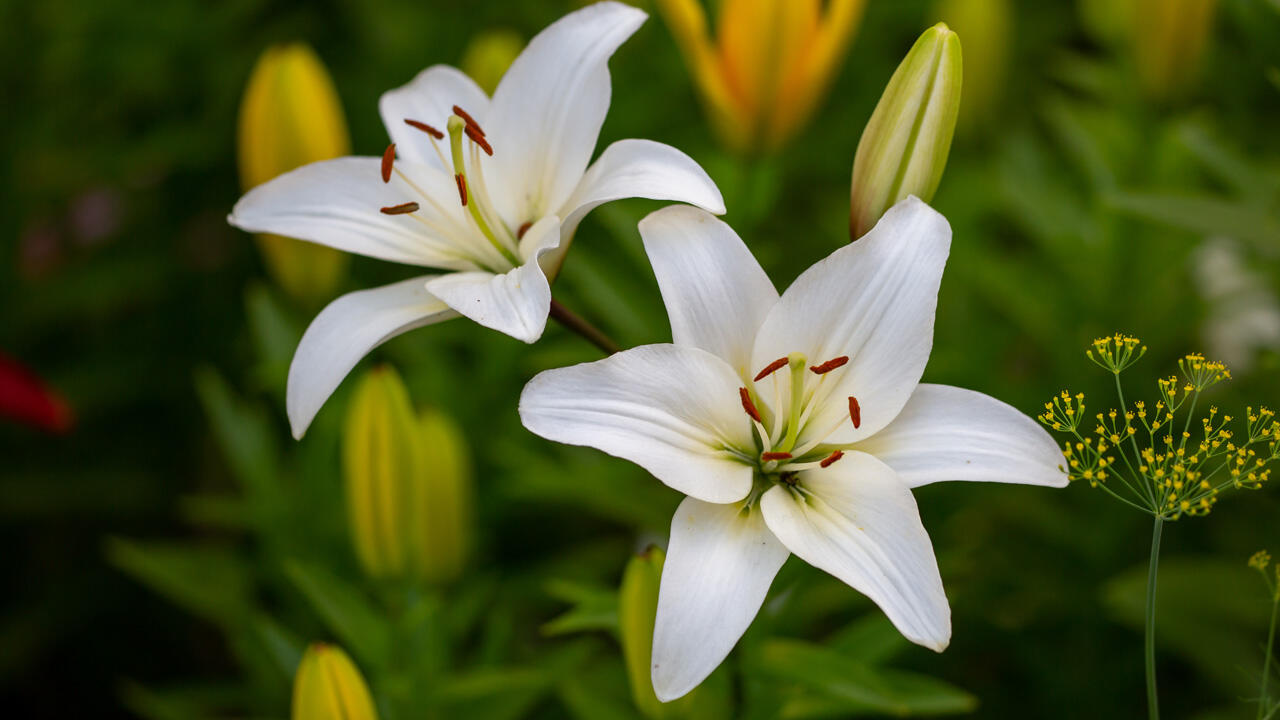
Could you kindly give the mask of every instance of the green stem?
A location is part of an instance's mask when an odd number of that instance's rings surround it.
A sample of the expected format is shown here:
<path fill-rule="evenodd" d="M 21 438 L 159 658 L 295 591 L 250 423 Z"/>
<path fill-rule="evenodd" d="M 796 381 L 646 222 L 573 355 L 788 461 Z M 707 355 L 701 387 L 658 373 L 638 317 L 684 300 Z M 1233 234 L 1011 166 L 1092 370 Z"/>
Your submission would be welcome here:
<path fill-rule="evenodd" d="M 1154 519 L 1152 535 L 1151 555 L 1149 565 L 1146 598 L 1145 639 L 1145 663 L 1148 706 L 1148 716 L 1150 720 L 1159 720 L 1159 713 L 1157 693 L 1155 658 L 1155 603 L 1160 544 L 1164 519 L 1157 515 Z"/>
<path fill-rule="evenodd" d="M 1280 588 L 1275 588 L 1272 593 L 1273 597 L 1273 606 L 1271 615 L 1263 669 L 1258 711 L 1257 718 L 1264 719 L 1264 713 L 1269 707 L 1268 686 L 1277 620 L 1277 610 L 1280 610 Z"/>
<path fill-rule="evenodd" d="M 608 356 L 620 351 L 618 345 L 610 338 L 594 326 L 553 299 L 550 304 L 550 317 L 590 342 Z"/>

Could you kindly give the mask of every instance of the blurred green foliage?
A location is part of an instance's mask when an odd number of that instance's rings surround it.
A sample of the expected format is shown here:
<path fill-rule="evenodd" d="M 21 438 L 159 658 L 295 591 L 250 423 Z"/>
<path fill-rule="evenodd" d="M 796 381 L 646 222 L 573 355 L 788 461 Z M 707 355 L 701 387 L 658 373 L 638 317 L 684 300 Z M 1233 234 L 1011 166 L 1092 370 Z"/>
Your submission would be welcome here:
<path fill-rule="evenodd" d="M 360 155 L 385 147 L 376 98 L 432 62 L 458 63 L 477 32 L 505 28 L 527 38 L 571 7 L 569 2 L 174 2 L 0 2 L 0 91 L 5 99 L 0 345 L 66 394 L 80 421 L 65 437 L 0 424 L 0 525 L 7 592 L 0 610 L 0 689 L 12 714 L 28 717 L 286 717 L 293 670 L 308 641 L 339 641 L 366 674 L 385 717 L 636 718 L 617 635 L 617 587 L 630 556 L 664 538 L 678 496 L 626 461 L 539 441 L 521 428 L 514 409 L 520 388 L 538 370 L 597 358 L 591 346 L 555 327 L 534 347 L 459 321 L 410 333 L 373 354 L 401 371 L 416 403 L 449 413 L 466 430 L 476 461 L 477 553 L 461 581 L 437 591 L 364 581 L 347 538 L 338 443 L 351 383 L 340 388 L 301 443 L 289 439 L 283 412 L 284 377 L 296 340 L 314 312 L 269 287 L 251 240 L 223 222 L 238 194 L 234 144 L 236 109 L 253 60 L 272 42 L 306 40 L 332 69 Z M 1201 69 L 1175 101 L 1145 101 L 1124 35 L 1102 31 L 1108 3 L 1010 3 L 1002 88 L 979 123 L 961 125 L 935 204 L 955 230 L 927 380 L 973 387 L 1033 412 L 1057 389 L 1104 390 L 1081 354 L 1090 339 L 1119 329 L 1140 336 L 1153 351 L 1132 373 L 1155 373 L 1186 352 L 1203 349 L 1210 324 L 1242 309 L 1199 290 L 1196 248 L 1210 236 L 1228 236 L 1274 306 L 1280 275 L 1280 8 L 1271 0 L 1222 0 Z M 940 656 L 906 644 L 865 598 L 793 558 L 783 569 L 760 617 L 709 687 L 732 702 L 732 718 L 797 718 L 974 711 L 981 717 L 1134 718 L 1143 708 L 1139 622 L 1146 524 L 1089 491 L 953 484 L 917 492 L 953 607 L 954 643 Z M 702 163 L 724 191 L 732 223 L 781 286 L 847 239 L 849 177 L 856 141 L 892 70 L 922 30 L 941 18 L 930 1 L 873 1 L 830 96 L 800 140 L 776 156 L 745 162 L 715 145 L 670 35 L 655 16 L 613 59 L 613 103 L 600 142 L 642 136 L 676 145 Z M 1166 529 L 1159 627 L 1162 701 L 1176 717 L 1251 717 L 1268 604 L 1241 558 L 1276 541 L 1280 506 L 1273 486 Z M 655 203 L 626 200 L 589 215 L 554 292 L 627 346 L 669 339 L 665 315 L 635 227 Z M 1280 401 L 1275 343 L 1211 394 L 1221 407 Z M 356 258 L 346 290 L 407 277 L 406 269 Z"/>

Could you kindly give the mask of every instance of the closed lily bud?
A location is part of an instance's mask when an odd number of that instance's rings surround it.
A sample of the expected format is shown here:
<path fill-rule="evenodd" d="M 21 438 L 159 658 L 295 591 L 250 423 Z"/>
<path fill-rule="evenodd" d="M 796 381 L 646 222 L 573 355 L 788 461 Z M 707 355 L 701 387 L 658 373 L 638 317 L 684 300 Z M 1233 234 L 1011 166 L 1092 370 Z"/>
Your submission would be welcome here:
<path fill-rule="evenodd" d="M 292 720 L 377 720 L 377 712 L 365 680 L 346 653 L 339 647 L 323 643 L 313 643 L 304 654 L 295 675 L 291 716 Z"/>
<path fill-rule="evenodd" d="M 655 694 L 651 678 L 651 658 L 659 587 L 665 555 L 660 548 L 651 547 L 642 553 L 632 557 L 625 569 L 619 593 L 619 630 L 625 664 L 635 704 L 644 716 L 652 720 L 663 716 L 664 707 Z"/>
<path fill-rule="evenodd" d="M 893 74 L 860 139 L 852 171 L 850 231 L 854 239 L 860 237 L 876 223 L 888 208 L 912 194 L 928 203 L 936 190 L 944 171 L 959 111 L 962 77 L 960 39 L 943 23 L 939 23 L 923 33 Z"/>
<path fill-rule="evenodd" d="M 1191 87 L 1197 74 L 1213 28 L 1217 0 L 1136 0 L 1135 21 L 1130 28 L 1138 74 L 1146 94 L 1160 101 L 1175 96 Z"/>
<path fill-rule="evenodd" d="M 525 43 L 519 34 L 510 30 L 490 30 L 476 35 L 467 45 L 460 64 L 463 71 L 474 80 L 488 94 L 492 95 L 502 77 L 511 64 L 524 48 Z"/>
<path fill-rule="evenodd" d="M 934 15 L 965 40 L 963 89 L 965 102 L 960 106 L 958 124 L 961 132 L 966 133 L 985 125 L 995 112 L 1004 85 L 1013 26 L 1013 0 L 940 0 L 935 7 Z"/>
<path fill-rule="evenodd" d="M 334 85 L 322 62 L 308 46 L 298 43 L 267 48 L 251 73 L 239 111 L 238 160 L 242 187 L 245 191 L 300 166 L 350 154 L 350 140 L 344 116 Z M 328 298 L 340 282 L 348 262 L 347 255 L 331 248 L 265 233 L 256 237 L 269 274 L 290 296 L 307 303 L 317 303 Z"/>
<path fill-rule="evenodd" d="M 384 365 L 368 372 L 360 381 L 347 413 L 344 441 L 344 466 L 350 528 L 358 559 L 368 576 L 379 579 L 404 579 L 444 584 L 456 578 L 464 567 L 470 548 L 471 522 L 471 473 L 468 453 L 458 430 L 447 417 L 433 411 L 416 417 L 408 392 L 396 370 Z"/>
<path fill-rule="evenodd" d="M 717 133 L 730 149 L 747 155 L 779 149 L 800 130 L 824 96 L 861 19 L 866 0 L 723 0 L 719 3 L 717 36 L 712 40 L 705 11 L 699 0 L 657 0 L 657 7 L 674 36 Z"/>

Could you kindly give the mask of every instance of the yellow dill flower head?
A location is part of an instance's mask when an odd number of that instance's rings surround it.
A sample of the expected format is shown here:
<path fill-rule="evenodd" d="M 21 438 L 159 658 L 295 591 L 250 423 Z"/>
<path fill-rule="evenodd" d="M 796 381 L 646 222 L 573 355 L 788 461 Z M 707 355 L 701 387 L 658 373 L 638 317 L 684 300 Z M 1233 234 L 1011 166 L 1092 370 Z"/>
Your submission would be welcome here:
<path fill-rule="evenodd" d="M 866 0 L 720 0 L 715 37 L 711 35 L 705 9 L 699 0 L 657 0 L 656 5 L 674 37 L 716 131 L 728 148 L 748 155 L 780 149 L 801 129 L 823 97 L 842 60 L 862 16 Z"/>
<path fill-rule="evenodd" d="M 1264 571 L 1271 562 L 1271 555 L 1265 550 L 1259 550 L 1250 557 L 1248 563 L 1249 567 L 1254 568 L 1260 571 Z"/>

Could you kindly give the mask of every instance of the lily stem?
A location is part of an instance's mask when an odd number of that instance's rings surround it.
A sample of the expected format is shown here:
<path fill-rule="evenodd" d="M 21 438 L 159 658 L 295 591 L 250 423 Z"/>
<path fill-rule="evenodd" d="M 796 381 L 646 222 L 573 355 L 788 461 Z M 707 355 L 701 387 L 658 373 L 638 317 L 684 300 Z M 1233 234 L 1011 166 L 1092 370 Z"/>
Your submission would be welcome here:
<path fill-rule="evenodd" d="M 1164 518 L 1158 515 L 1154 519 L 1146 595 L 1145 638 L 1145 660 L 1146 682 L 1149 720 L 1158 720 L 1159 714 L 1157 691 L 1155 659 L 1155 604 L 1161 535 Z"/>
<path fill-rule="evenodd" d="M 608 336 L 581 317 L 571 311 L 554 299 L 552 299 L 550 305 L 550 316 L 566 328 L 581 336 L 600 350 L 606 355 L 611 355 L 619 351 L 618 345 Z"/>

